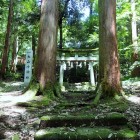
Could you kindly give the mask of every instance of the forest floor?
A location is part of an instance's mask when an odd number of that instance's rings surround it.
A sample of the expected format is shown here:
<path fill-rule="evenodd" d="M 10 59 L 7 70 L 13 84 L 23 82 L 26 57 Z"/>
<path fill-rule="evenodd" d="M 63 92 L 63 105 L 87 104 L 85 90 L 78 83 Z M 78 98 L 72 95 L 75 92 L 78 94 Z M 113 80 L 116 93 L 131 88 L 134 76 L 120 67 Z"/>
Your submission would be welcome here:
<path fill-rule="evenodd" d="M 140 140 L 140 82 L 136 81 L 126 81 L 124 82 L 123 83 L 123 87 L 126 92 L 130 94 L 129 101 L 130 101 L 128 107 L 125 103 L 125 101 L 121 103 L 114 102 L 114 100 L 110 101 L 111 102 L 107 101 L 101 100 L 98 106 L 94 107 L 95 106 L 90 106 L 91 104 L 91 99 L 90 101 L 88 100 L 91 93 L 84 92 L 72 93 L 66 92 L 62 94 L 64 95 L 63 99 L 57 100 L 46 106 L 45 107 L 42 101 L 42 97 L 38 96 L 37 98 L 32 101 L 23 103 L 24 99 L 19 97 L 22 97 L 22 92 L 24 88 L 23 83 L 21 82 L 1 82 L 0 85 L 0 140 L 10 140 L 12 137 L 12 140 L 34 140 L 34 136 L 37 130 L 38 132 L 40 125 L 40 119 L 42 116 L 51 115 L 74 115 L 76 116 L 86 114 L 94 114 L 98 116 L 101 115 L 112 112 L 120 112 L 120 113 L 125 115 L 132 124 L 132 129 L 137 132 Z M 19 104 L 20 100 L 21 98 L 21 104 L 20 102 Z"/>

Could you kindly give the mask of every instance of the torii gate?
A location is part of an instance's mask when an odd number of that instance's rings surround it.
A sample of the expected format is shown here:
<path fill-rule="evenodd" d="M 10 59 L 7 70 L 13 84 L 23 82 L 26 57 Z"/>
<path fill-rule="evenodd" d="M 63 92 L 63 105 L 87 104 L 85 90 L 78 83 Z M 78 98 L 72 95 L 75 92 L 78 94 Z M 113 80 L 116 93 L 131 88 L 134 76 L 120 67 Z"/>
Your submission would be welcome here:
<path fill-rule="evenodd" d="M 93 66 L 98 62 L 98 55 L 93 55 L 93 53 L 91 53 L 97 51 L 97 48 L 96 50 L 94 49 L 79 49 L 75 50 L 77 49 L 71 50 L 65 49 L 61 49 L 57 51 L 61 52 L 60 53 L 60 57 L 58 54 L 57 58 L 57 62 L 58 60 L 60 64 L 60 69 L 59 82 L 60 86 L 63 86 L 64 70 L 66 70 L 66 62 L 72 63 L 75 62 L 82 62 L 89 63 L 88 68 L 90 71 L 90 82 L 91 86 L 95 86 L 96 85 L 95 83 L 95 79 Z M 85 54 L 87 53 L 87 56 L 78 56 L 79 51 L 81 54 L 81 52 Z M 73 54 L 73 52 L 75 56 L 70 56 L 70 57 L 65 55 L 65 53 L 69 53 Z"/>

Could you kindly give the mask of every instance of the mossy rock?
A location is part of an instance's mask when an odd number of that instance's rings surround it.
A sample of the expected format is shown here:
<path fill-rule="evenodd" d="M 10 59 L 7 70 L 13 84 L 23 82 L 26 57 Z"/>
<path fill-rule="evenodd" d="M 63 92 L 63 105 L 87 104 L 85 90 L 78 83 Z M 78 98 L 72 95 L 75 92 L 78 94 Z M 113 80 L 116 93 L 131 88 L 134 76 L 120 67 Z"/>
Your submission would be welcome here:
<path fill-rule="evenodd" d="M 114 131 L 108 128 L 97 127 L 93 128 L 72 128 L 60 127 L 58 128 L 52 128 L 39 130 L 35 135 L 35 140 L 137 140 L 137 136 L 135 132 L 131 130 L 127 129 L 123 129 L 119 131 Z"/>
<path fill-rule="evenodd" d="M 126 125 L 128 121 L 127 120 L 124 115 L 121 114 L 116 112 L 114 112 L 112 113 L 96 115 L 86 114 L 88 115 L 81 115 L 79 114 L 78 116 L 66 115 L 59 115 L 45 116 L 41 117 L 41 121 L 40 128 L 53 127 L 71 126 L 76 126 L 74 127 L 81 126 L 84 124 L 85 126 L 89 126 L 93 125 L 93 124 L 97 126 L 97 125 L 101 126 L 108 125 L 106 126 L 115 125 Z"/>

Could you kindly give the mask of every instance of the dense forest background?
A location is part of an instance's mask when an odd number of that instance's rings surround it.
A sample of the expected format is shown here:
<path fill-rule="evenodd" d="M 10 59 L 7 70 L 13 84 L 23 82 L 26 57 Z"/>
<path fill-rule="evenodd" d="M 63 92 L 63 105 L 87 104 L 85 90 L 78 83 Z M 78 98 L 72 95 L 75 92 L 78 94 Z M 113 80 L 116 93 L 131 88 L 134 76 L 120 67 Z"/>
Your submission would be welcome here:
<path fill-rule="evenodd" d="M 15 66 L 17 62 L 17 56 L 19 61 L 24 61 L 25 57 L 25 53 L 26 49 L 32 48 L 35 56 L 37 46 L 38 46 L 39 23 L 40 15 L 40 2 L 36 0 L 31 0 L 27 1 L 17 0 L 9 1 L 5 0 L 1 0 L 0 5 L 0 24 L 1 28 L 0 33 L 0 55 L 1 61 L 3 54 L 5 46 L 7 49 L 7 63 L 5 67 L 7 68 L 5 76 L 6 74 L 10 75 L 14 75 L 18 77 L 18 74 L 12 73 L 16 70 Z M 98 0 L 76 0 L 78 1 L 70 0 L 59 0 L 59 19 L 58 26 L 59 24 L 58 40 L 57 47 L 61 49 L 62 48 L 85 48 L 83 49 L 92 48 L 99 48 L 99 23 L 98 4 Z M 116 8 L 117 12 L 117 32 L 118 46 L 121 69 L 122 78 L 130 77 L 130 76 L 134 77 L 139 76 L 140 72 L 139 67 L 139 40 L 140 22 L 139 1 L 135 0 L 117 0 L 117 4 Z M 8 25 L 8 19 L 11 20 Z M 12 9 L 10 14 L 9 9 Z M 6 36 L 9 36 L 7 41 Z"/>

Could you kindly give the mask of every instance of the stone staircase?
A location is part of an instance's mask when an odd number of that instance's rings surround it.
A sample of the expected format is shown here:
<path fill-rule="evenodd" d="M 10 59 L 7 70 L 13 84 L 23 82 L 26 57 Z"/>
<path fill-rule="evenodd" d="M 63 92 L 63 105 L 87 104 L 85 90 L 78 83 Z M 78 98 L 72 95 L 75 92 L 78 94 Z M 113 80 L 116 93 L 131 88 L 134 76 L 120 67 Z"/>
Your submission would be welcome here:
<path fill-rule="evenodd" d="M 75 97 L 73 94 L 69 94 L 65 96 L 67 99 L 67 103 L 62 103 L 56 106 L 54 109 L 57 112 L 54 112 L 49 115 L 48 115 L 41 117 L 40 125 L 39 129 L 36 133 L 34 139 L 37 140 L 138 140 L 138 137 L 135 131 L 132 130 L 130 126 L 126 116 L 124 115 L 123 115 L 122 111 L 118 111 L 114 109 L 111 110 L 111 112 L 106 111 L 108 107 L 108 105 L 101 104 L 101 108 L 102 106 L 102 113 L 101 111 L 90 103 L 84 102 L 80 102 L 79 98 L 82 99 L 81 95 L 82 95 L 84 99 L 90 95 L 79 94 L 79 97 L 77 92 L 76 96 Z M 74 107 L 76 111 L 72 112 L 72 110 Z M 117 110 L 118 108 L 118 104 L 116 108 Z M 96 112 L 95 113 L 95 108 L 96 108 Z M 66 110 L 65 114 L 64 110 Z M 61 107 L 64 106 L 64 108 Z"/>

